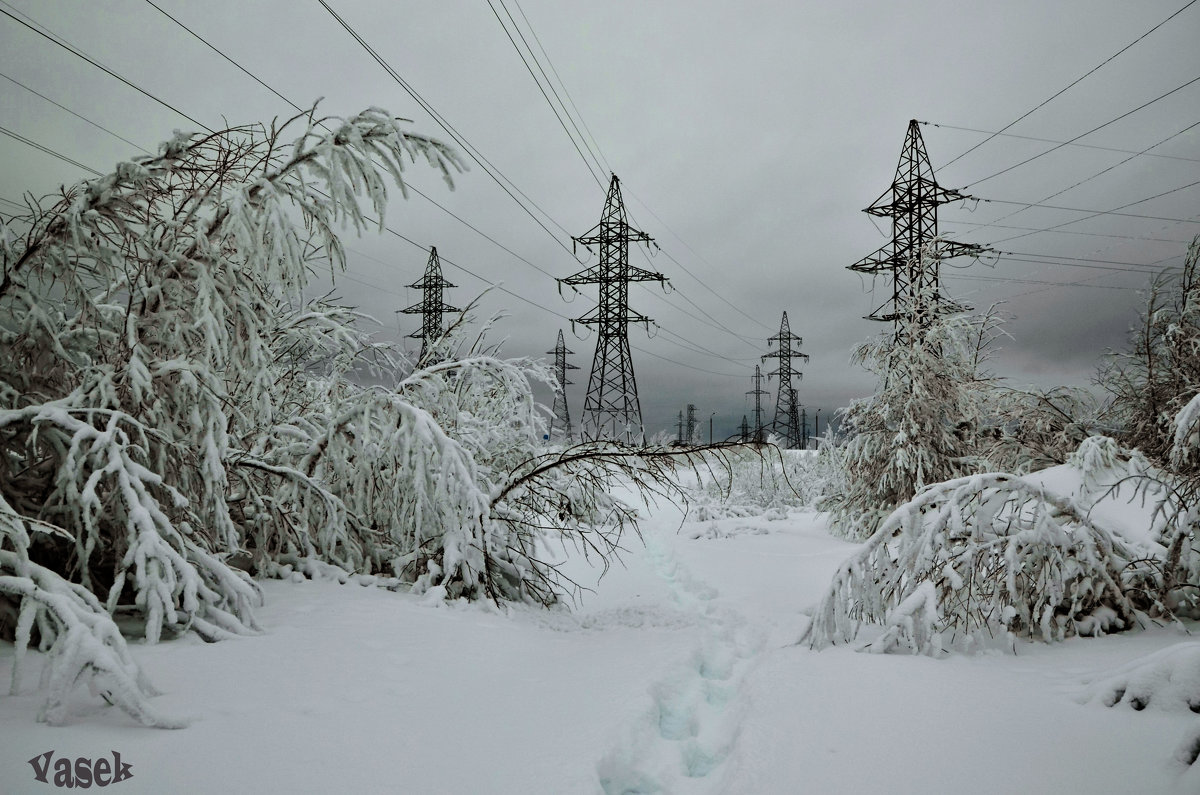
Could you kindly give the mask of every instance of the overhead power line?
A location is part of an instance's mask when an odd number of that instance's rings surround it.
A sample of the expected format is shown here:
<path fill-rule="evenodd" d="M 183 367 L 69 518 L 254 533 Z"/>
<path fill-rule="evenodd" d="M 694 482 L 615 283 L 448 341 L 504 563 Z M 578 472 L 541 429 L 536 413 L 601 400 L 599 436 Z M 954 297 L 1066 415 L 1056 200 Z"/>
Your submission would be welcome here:
<path fill-rule="evenodd" d="M 965 185 L 963 189 L 975 186 L 1027 164 L 1062 148 L 1106 127 L 1132 115 L 1169 96 L 1200 81 L 1200 75 L 1183 84 L 1152 99 L 1069 140 L 1056 145 L 1040 153 Z"/>
<path fill-rule="evenodd" d="M 1200 158 L 1194 158 L 1175 155 L 1170 155 L 1105 146 L 1038 137 L 1008 133 L 995 132 L 974 128 L 929 121 L 919 121 L 921 125 L 935 128 L 968 132 L 989 135 L 993 137 L 1002 137 L 1095 150 L 1126 154 L 1132 154 L 1150 157 L 1190 162 L 1200 162 Z"/>
<path fill-rule="evenodd" d="M 1157 24 L 1093 68 L 1051 96 L 1003 127 L 997 132 L 963 152 L 945 164 L 943 168 L 952 164 L 990 141 L 996 136 L 1005 132 L 1023 120 L 1050 103 L 1124 53 L 1192 6 L 1197 0 L 1190 0 L 1185 5 Z"/>
<path fill-rule="evenodd" d="M 8 136 L 31 147 L 43 152 L 71 165 L 94 175 L 98 177 L 102 176 L 102 173 L 36 141 L 29 139 L 0 125 L 0 133 Z"/>
<path fill-rule="evenodd" d="M 1119 211 L 1131 207 L 1192 188 L 1200 184 L 1200 179 L 1182 186 L 1165 191 L 1152 196 L 1127 203 L 1108 211 L 1097 211 L 1083 217 L 1064 222 L 1048 228 L 1054 229 L 1104 215 L 1122 215 Z M 1024 233 L 993 241 L 991 245 L 1031 236 L 1037 233 Z M 1050 205 L 1033 204 L 1029 206 L 1045 207 Z M 1200 221 L 1192 221 L 1199 223 Z"/>
<path fill-rule="evenodd" d="M 491 0 L 487 0 L 488 4 L 507 37 L 533 79 L 535 84 L 577 152 L 591 176 L 603 191 L 605 187 L 602 176 L 597 175 L 587 157 L 572 134 L 558 109 L 547 93 L 542 83 L 538 78 L 521 48 L 513 37 Z M 527 40 L 505 5 L 503 0 L 499 0 L 501 5 L 521 40 L 525 45 L 546 82 L 565 112 L 565 106 L 558 94 L 529 45 Z M 576 126 L 576 132 L 582 141 L 583 137 Z M 599 162 L 592 153 L 598 167 Z M 586 139 L 583 146 L 587 146 Z M 575 126 L 572 119 L 572 126 Z"/>
<path fill-rule="evenodd" d="M 168 108 L 180 116 L 210 133 L 215 131 L 187 114 L 99 63 L 65 42 L 37 28 L 5 10 L 0 8 L 0 13 L 40 36 L 108 74 L 125 85 Z"/>

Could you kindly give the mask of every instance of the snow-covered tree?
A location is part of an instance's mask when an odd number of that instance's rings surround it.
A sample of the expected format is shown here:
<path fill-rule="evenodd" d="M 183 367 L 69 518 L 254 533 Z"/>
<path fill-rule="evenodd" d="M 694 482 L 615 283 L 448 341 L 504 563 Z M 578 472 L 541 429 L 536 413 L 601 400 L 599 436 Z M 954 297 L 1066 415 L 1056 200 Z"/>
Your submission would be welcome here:
<path fill-rule="evenodd" d="M 853 359 L 878 375 L 880 381 L 874 396 L 854 402 L 842 413 L 842 428 L 848 437 L 838 454 L 844 468 L 845 487 L 827 496 L 818 506 L 831 513 L 834 530 L 850 538 L 867 539 L 896 506 L 912 498 L 922 487 L 973 471 L 976 467 L 977 437 L 984 420 L 980 391 L 989 380 L 980 368 L 999 321 L 994 313 L 978 319 L 946 312 L 931 312 L 902 317 L 894 334 L 888 332 L 856 348 Z M 932 294 L 923 297 L 925 306 L 936 306 Z M 935 256 L 928 249 L 921 256 Z"/>
<path fill-rule="evenodd" d="M 1154 461 L 1165 462 L 1169 457 L 1173 442 L 1176 415 L 1190 399 L 1200 392 L 1200 239 L 1192 239 L 1181 272 L 1161 275 L 1152 282 L 1138 323 L 1130 332 L 1130 350 L 1111 354 L 1100 374 L 1099 383 L 1113 398 L 1113 421 L 1121 430 L 1121 440 L 1127 447 L 1139 449 Z"/>

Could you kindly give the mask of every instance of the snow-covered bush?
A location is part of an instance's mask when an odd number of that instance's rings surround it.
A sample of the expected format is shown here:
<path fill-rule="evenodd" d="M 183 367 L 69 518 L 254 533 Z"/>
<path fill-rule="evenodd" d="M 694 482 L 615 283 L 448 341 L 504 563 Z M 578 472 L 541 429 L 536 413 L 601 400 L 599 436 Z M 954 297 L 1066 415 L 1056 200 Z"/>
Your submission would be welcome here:
<path fill-rule="evenodd" d="M 1060 387 L 1047 390 L 1002 388 L 997 385 L 987 393 L 985 415 L 991 418 L 992 428 L 981 436 L 981 457 L 986 459 L 991 469 L 1022 474 L 1064 463 L 1085 439 L 1095 434 L 1102 424 L 1099 419 L 1101 409 L 1094 395 L 1085 389 Z"/>
<path fill-rule="evenodd" d="M 824 491 L 824 483 L 820 478 L 816 456 L 807 451 L 782 450 L 773 445 L 759 447 L 745 446 L 726 449 L 717 463 L 720 468 L 709 471 L 695 485 L 686 490 L 690 519 L 700 521 L 730 517 L 766 514 L 783 519 L 789 509 L 811 506 Z"/>
<path fill-rule="evenodd" d="M 840 566 L 803 639 L 813 648 L 854 641 L 863 625 L 876 624 L 887 628 L 878 645 L 934 655 L 953 645 L 969 646 L 1023 637 L 1052 641 L 1072 635 L 1096 635 L 1133 626 L 1135 611 L 1122 586 L 1122 568 L 1137 557 L 1122 541 L 1091 520 L 1076 503 L 1014 474 L 992 473 L 964 477 L 931 486 L 893 512 L 859 551 Z"/>
<path fill-rule="evenodd" d="M 984 423 L 980 393 L 989 380 L 980 370 L 981 362 L 995 334 L 999 320 L 994 313 L 980 318 L 933 311 L 899 319 L 895 333 L 886 333 L 856 348 L 853 359 L 879 375 L 879 387 L 872 397 L 854 402 L 842 413 L 842 430 L 848 435 L 839 452 L 844 474 L 844 487 L 827 495 L 817 507 L 830 513 L 835 532 L 855 540 L 870 537 L 886 516 L 925 486 L 977 470 L 978 434 Z M 928 306 L 937 304 L 932 293 L 916 297 Z M 927 249 L 921 256 L 935 256 Z"/>
<path fill-rule="evenodd" d="M 147 641 L 157 640 L 164 626 L 180 624 L 211 638 L 252 628 L 257 589 L 244 573 L 223 562 L 251 537 L 240 505 L 252 492 L 271 504 L 297 540 L 309 534 L 307 505 L 321 504 L 325 550 L 337 561 L 335 534 L 346 508 L 317 485 L 312 472 L 270 464 L 257 455 L 276 428 L 301 423 L 306 407 L 292 403 L 284 383 L 312 381 L 281 342 L 298 336 L 313 349 L 345 350 L 345 324 L 329 312 L 306 308 L 299 318 L 285 310 L 319 259 L 340 267 L 344 258 L 334 225 L 367 226 L 359 196 L 381 214 L 387 201 L 384 172 L 400 182 L 406 159 L 424 159 L 448 176 L 458 158 L 439 143 L 404 131 L 386 112 L 372 109 L 345 121 L 302 114 L 281 127 L 248 126 L 202 135 L 177 134 L 156 156 L 119 164 L 113 173 L 64 190 L 57 200 L 5 225 L 0 240 L 0 342 L 8 355 L 0 358 L 0 447 L 4 455 L 0 492 L 17 515 L 56 525 L 73 541 L 36 545 L 30 556 L 77 581 L 112 610 L 134 604 L 144 618 Z M 293 495 L 280 494 L 285 484 L 296 484 Z"/>
<path fill-rule="evenodd" d="M 1138 325 L 1130 330 L 1130 350 L 1112 353 L 1097 382 L 1113 397 L 1112 420 L 1121 430 L 1120 440 L 1128 447 L 1139 449 L 1155 463 L 1166 463 L 1176 445 L 1177 416 L 1190 400 L 1200 393 L 1200 235 L 1190 243 L 1181 272 L 1163 273 L 1151 283 Z M 1200 461 L 1176 462 L 1196 469 Z"/>
<path fill-rule="evenodd" d="M 108 700 L 144 725 L 168 728 L 182 727 L 183 722 L 159 714 L 146 699 L 158 694 L 131 657 L 119 629 L 92 593 L 78 584 L 68 582 L 54 572 L 28 560 L 29 539 L 28 523 L 17 516 L 0 496 L 0 597 L 14 598 L 19 606 L 15 626 L 16 649 L 9 692 L 15 696 L 22 691 L 23 662 L 30 644 L 47 654 L 49 663 L 42 671 L 42 683 L 49 692 L 40 712 L 40 719 L 54 725 L 67 721 L 67 697 L 84 682 L 95 692 L 102 691 Z M 36 532 L 58 534 L 63 531 L 51 525 L 34 525 Z"/>

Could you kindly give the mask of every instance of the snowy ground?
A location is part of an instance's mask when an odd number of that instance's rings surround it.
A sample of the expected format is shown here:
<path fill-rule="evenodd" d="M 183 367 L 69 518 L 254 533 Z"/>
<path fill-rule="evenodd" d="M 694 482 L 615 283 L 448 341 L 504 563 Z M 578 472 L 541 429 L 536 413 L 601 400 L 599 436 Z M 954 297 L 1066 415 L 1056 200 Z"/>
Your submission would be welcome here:
<path fill-rule="evenodd" d="M 1111 793 L 1200 792 L 1200 775 L 1172 761 L 1172 752 L 1198 719 L 1192 714 L 1078 703 L 1084 679 L 1188 638 L 1170 627 L 1121 636 L 943 659 L 862 654 L 840 647 L 816 653 L 793 644 L 808 621 L 800 609 L 813 604 L 852 545 L 829 537 L 818 515 L 797 511 L 786 520 L 740 519 L 680 526 L 679 512 L 666 507 L 645 522 L 645 547 L 637 544 L 573 613 L 438 606 L 386 591 L 321 582 L 265 582 L 267 605 L 260 613 L 267 634 L 209 645 L 191 638 L 133 650 L 163 695 L 154 701 L 163 712 L 193 716 L 191 727 L 177 731 L 144 729 L 81 690 L 72 726 L 52 728 L 35 722 L 37 696 L 0 697 L 0 793 L 45 792 L 27 761 L 53 748 L 56 757 L 121 756 L 133 773 L 120 792 L 272 792 L 537 793 L 658 792 L 701 793 Z M 0 682 L 8 682 L 12 647 L 0 646 Z M 596 573 L 574 560 L 571 571 L 594 584 Z"/>

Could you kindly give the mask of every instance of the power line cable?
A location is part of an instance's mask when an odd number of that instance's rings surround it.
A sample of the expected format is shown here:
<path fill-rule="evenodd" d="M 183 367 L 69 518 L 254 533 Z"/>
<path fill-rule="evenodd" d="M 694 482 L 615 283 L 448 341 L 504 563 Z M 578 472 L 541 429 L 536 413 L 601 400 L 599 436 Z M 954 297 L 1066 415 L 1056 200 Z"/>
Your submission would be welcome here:
<path fill-rule="evenodd" d="M 1109 215 L 1147 220 L 1153 220 L 1177 223 L 1183 223 L 1196 224 L 1200 223 L 1200 219 L 1191 219 L 1157 216 L 1119 212 L 1115 210 L 1102 211 L 1039 203 L 1031 203 L 1020 201 L 980 198 L 977 202 L 1012 205 L 1028 205 L 1032 207 L 1065 211 L 1087 213 L 1087 218 Z M 1038 231 L 1051 231 L 1059 227 L 1049 227 Z"/>
<path fill-rule="evenodd" d="M 1185 5 L 1109 57 L 1053 95 L 1005 126 L 999 131 L 961 153 L 943 166 L 948 166 L 992 140 L 996 136 L 1005 132 L 1020 122 L 1062 95 L 1082 81 L 1093 74 L 1186 10 L 1194 4 L 1197 0 L 1190 0 Z"/>
<path fill-rule="evenodd" d="M 1075 142 L 1066 142 L 1060 140 L 1008 133 L 995 132 L 974 128 L 929 121 L 918 121 L 922 125 L 937 128 L 983 134 L 995 137 L 1002 137 L 1081 148 L 1125 154 L 1138 154 L 1149 157 L 1191 162 L 1200 162 L 1200 158 L 1196 158 L 1136 151 L 1127 149 Z"/>
<path fill-rule="evenodd" d="M 1054 229 L 1104 215 L 1113 214 L 1120 214 L 1118 211 L 1147 202 L 1200 185 L 1200 179 L 1182 186 L 1165 191 L 1156 195 L 1131 202 L 1104 212 L 1096 212 L 1086 216 L 1049 227 L 1049 229 Z M 997 244 L 1031 236 L 1036 233 L 1029 232 L 993 241 L 987 245 L 991 246 Z M 1030 206 L 1046 206 L 1048 205 L 1034 204 Z"/>
<path fill-rule="evenodd" d="M 142 146 L 129 140 L 87 117 L 57 102 L 27 85 L 4 73 L 0 73 L 1 77 L 35 95 L 75 117 L 119 140 L 149 155 L 153 154 Z"/>
<path fill-rule="evenodd" d="M 544 210 L 534 202 L 485 157 L 410 85 L 377 51 L 324 0 L 317 0 L 327 11 L 402 89 L 412 97 L 431 117 L 484 171 L 527 214 L 561 247 L 566 251 L 571 251 L 515 194 L 518 193 L 552 223 L 559 226 Z M 564 234 L 569 234 L 560 226 Z"/>
<path fill-rule="evenodd" d="M 603 157 L 598 142 L 595 146 L 595 150 L 589 145 L 585 136 L 567 108 L 549 76 L 535 53 L 503 0 L 499 0 L 500 4 L 525 46 L 551 92 L 558 101 L 559 105 L 574 129 L 575 133 L 588 151 L 597 167 L 601 167 L 600 160 L 604 159 L 607 164 L 607 159 Z M 567 128 L 562 119 L 562 117 L 542 86 L 540 81 L 533 71 L 520 48 L 512 37 L 504 23 L 490 0 L 487 1 L 497 19 L 505 30 L 507 36 L 520 56 L 531 76 L 538 85 L 540 91 L 543 97 L 551 107 L 564 130 L 572 140 L 572 144 L 575 145 L 576 150 L 582 158 L 583 155 L 575 141 L 575 138 Z M 724 297 L 710 287 L 705 281 L 700 279 L 667 251 L 660 248 L 665 255 L 682 270 L 731 307 L 752 321 L 762 326 L 766 330 L 771 331 L 771 329 L 735 306 Z M 541 43 L 532 25 L 518 3 L 518 8 L 526 24 L 537 43 L 543 55 L 550 66 L 551 71 L 558 77 L 558 72 L 554 67 L 552 62 Z M 715 323 L 717 323 L 717 327 L 737 337 L 741 338 L 744 335 L 739 335 L 727 327 L 685 295 L 679 293 L 682 298 Z M 579 118 L 584 127 L 586 127 L 586 123 L 583 118 L 565 86 L 563 84 L 563 93 L 567 95 Z M 639 203 L 643 205 L 665 228 L 666 225 L 662 221 L 645 203 L 638 199 Z M 686 242 L 672 231 L 671 233 L 687 246 Z M 631 218 L 636 225 L 636 220 L 631 213 Z M 586 166 L 588 160 L 584 157 Z M 593 142 L 595 142 L 594 136 L 592 136 Z M 588 165 L 590 172 L 592 167 Z M 561 83 L 561 76 L 558 81 Z"/>
<path fill-rule="evenodd" d="M 567 98 L 579 121 L 594 146 L 595 152 L 603 163 L 604 167 L 601 171 L 613 172 L 614 170 L 609 164 L 600 148 L 596 138 L 592 133 L 583 116 L 558 72 L 553 62 L 520 4 L 517 0 L 513 0 L 541 52 Z"/>
<path fill-rule="evenodd" d="M 0 8 L 0 13 L 79 58 L 100 69 L 127 86 L 155 101 L 208 132 L 213 133 L 212 129 L 185 113 L 87 56 L 77 49 L 37 28 L 5 10 Z"/>
<path fill-rule="evenodd" d="M 606 188 L 601 177 L 596 174 L 590 163 L 564 121 L 558 109 L 551 100 L 545 89 L 530 65 L 524 53 L 516 42 L 491 0 L 486 0 L 489 6 L 513 47 L 522 61 L 542 96 L 551 109 L 563 130 L 567 135 L 576 151 L 579 155 L 590 175 L 602 191 Z M 502 0 L 501 5 L 516 31 L 530 53 L 546 81 L 565 112 L 565 106 L 555 90 L 553 85 L 549 80 L 524 36 Z M 598 159 L 595 164 L 599 166 Z M 593 159 L 596 159 L 593 153 Z"/>
<path fill-rule="evenodd" d="M 1011 230 L 1049 233 L 1067 235 L 1098 237 L 1150 242 L 1183 243 L 1188 241 L 1142 236 L 1113 234 L 1109 233 L 1088 232 L 998 224 L 945 219 L 939 219 L 939 223 L 961 225 L 975 227 L 988 227 Z"/>
<path fill-rule="evenodd" d="M 1042 198 L 1039 202 L 1045 202 L 1053 199 L 1101 176 L 1112 171 L 1122 165 L 1177 137 L 1186 133 L 1200 125 L 1200 120 L 1140 151 L 1131 154 L 1120 161 L 1068 186 Z M 1022 207 L 1012 211 L 996 220 L 997 222 L 1009 219 L 1031 208 L 1032 204 L 1027 207 Z"/>
<path fill-rule="evenodd" d="M 964 185 L 962 189 L 973 187 L 1034 161 L 1061 148 L 1130 116 L 1139 111 L 1200 81 L 1200 75 L 1183 84 L 1152 99 L 1132 109 L 1065 142 L 1056 145 L 1040 153 L 998 171 L 987 176 Z"/>
<path fill-rule="evenodd" d="M 52 156 L 62 161 L 92 174 L 97 177 L 103 176 L 101 172 L 94 169 L 59 152 L 37 142 L 12 131 L 0 125 L 0 133 L 8 136 L 27 145 Z"/>

